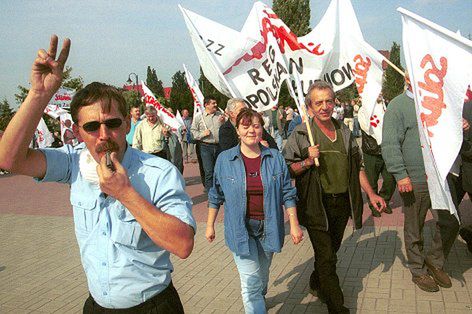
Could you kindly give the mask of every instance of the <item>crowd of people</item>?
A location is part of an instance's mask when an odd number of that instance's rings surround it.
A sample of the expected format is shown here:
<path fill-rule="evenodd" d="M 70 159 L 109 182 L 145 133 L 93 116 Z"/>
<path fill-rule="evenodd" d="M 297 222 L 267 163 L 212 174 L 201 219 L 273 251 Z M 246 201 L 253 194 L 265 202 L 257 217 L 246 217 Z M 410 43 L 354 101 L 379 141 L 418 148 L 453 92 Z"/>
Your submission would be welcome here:
<path fill-rule="evenodd" d="M 215 239 L 215 222 L 220 206 L 224 205 L 225 244 L 232 253 L 240 278 L 242 299 L 246 313 L 266 313 L 265 300 L 273 255 L 281 251 L 284 243 L 284 209 L 288 217 L 291 239 L 295 245 L 303 241 L 305 228 L 314 251 L 314 266 L 309 281 L 310 291 L 326 303 L 330 313 L 349 313 L 336 271 L 337 255 L 349 217 L 356 229 L 362 228 L 363 189 L 374 217 L 393 212 L 388 203 L 397 187 L 403 200 L 405 244 L 412 280 L 420 289 L 431 292 L 451 286 L 451 280 L 442 267 L 459 232 L 471 248 L 471 227 L 461 225 L 448 211 L 431 209 L 411 87 L 407 80 L 405 92 L 391 101 L 385 114 L 383 138 L 381 145 L 358 120 L 359 102 L 338 103 L 330 83 L 316 80 L 309 88 L 305 100 L 309 121 L 305 124 L 295 108 L 279 106 L 260 114 L 248 108 L 244 100 L 235 98 L 228 100 L 225 113 L 220 112 L 215 97 L 207 96 L 204 101 L 204 111 L 192 119 L 187 109 L 182 111 L 184 128 L 176 133 L 161 122 L 154 106 L 147 107 L 142 117 L 139 106 L 128 107 L 119 89 L 96 81 L 77 92 L 70 106 L 75 135 L 81 143 L 74 146 L 67 144 L 57 148 L 36 149 L 28 148 L 36 127 L 50 99 L 61 85 L 63 71 L 71 46 L 67 38 L 57 56 L 58 37 L 52 36 L 49 50 L 39 50 L 31 71 L 31 90 L 0 138 L 0 167 L 14 173 L 30 176 L 41 182 L 59 182 L 69 184 L 77 239 L 90 293 L 84 305 L 84 313 L 111 313 L 126 309 L 127 313 L 184 313 L 183 305 L 172 283 L 170 254 L 186 259 L 193 250 L 196 227 L 182 174 L 183 164 L 197 156 L 204 190 L 208 195 L 208 215 L 205 236 L 210 243 Z M 466 193 L 471 193 L 471 104 L 464 112 L 464 146 L 448 181 L 457 207 Z M 423 227 L 428 209 L 432 212 L 436 226 L 430 253 L 423 252 Z M 386 107 L 380 97 L 377 106 Z M 356 139 L 362 133 L 361 148 Z M 379 191 L 379 175 L 384 180 Z"/>

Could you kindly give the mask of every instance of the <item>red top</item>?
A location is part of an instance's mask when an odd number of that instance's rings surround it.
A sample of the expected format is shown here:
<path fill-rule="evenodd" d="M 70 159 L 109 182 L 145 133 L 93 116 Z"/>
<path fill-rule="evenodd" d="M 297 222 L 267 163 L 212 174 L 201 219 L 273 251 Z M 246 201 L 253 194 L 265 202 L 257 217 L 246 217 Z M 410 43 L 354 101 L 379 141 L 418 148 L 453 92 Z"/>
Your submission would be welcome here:
<path fill-rule="evenodd" d="M 261 168 L 261 155 L 255 158 L 251 158 L 247 157 L 242 154 L 243 159 L 246 173 L 246 186 L 247 206 L 246 217 L 249 218 L 259 220 L 264 220 L 263 199 L 263 188 L 260 170 Z"/>

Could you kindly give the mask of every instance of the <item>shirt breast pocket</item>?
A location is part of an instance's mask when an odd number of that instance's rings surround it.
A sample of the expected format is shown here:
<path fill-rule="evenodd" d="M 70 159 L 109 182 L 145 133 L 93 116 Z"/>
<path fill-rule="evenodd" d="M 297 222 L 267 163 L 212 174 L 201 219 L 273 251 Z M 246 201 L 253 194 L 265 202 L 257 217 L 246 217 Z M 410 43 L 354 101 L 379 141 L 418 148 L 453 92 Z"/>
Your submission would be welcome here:
<path fill-rule="evenodd" d="M 113 219 L 111 228 L 110 239 L 115 243 L 129 247 L 136 248 L 138 245 L 139 239 L 142 232 L 142 228 L 133 215 L 123 206 L 120 203 L 117 208 L 113 209 L 117 214 Z"/>
<path fill-rule="evenodd" d="M 74 217 L 75 229 L 80 232 L 89 232 L 93 229 L 96 213 L 96 206 L 97 200 L 84 197 L 79 195 L 71 194 L 71 198 L 70 200 L 73 207 L 73 213 Z"/>

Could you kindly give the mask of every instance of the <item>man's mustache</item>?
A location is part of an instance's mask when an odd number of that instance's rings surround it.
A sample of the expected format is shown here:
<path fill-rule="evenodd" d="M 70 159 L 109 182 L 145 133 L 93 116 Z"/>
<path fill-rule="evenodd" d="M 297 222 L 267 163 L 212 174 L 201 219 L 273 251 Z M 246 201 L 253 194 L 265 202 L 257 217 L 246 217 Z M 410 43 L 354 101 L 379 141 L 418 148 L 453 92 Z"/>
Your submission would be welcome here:
<path fill-rule="evenodd" d="M 117 143 L 112 141 L 109 141 L 101 143 L 95 148 L 95 150 L 97 154 L 108 151 L 113 152 L 117 152 L 119 151 L 119 147 Z"/>

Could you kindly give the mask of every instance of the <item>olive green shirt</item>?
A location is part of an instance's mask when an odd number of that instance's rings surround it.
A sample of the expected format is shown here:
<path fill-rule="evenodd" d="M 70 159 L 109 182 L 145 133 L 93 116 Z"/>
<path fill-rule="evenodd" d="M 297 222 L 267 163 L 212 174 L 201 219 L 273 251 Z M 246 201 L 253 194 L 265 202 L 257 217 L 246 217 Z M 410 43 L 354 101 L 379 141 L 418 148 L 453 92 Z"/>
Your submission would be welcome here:
<path fill-rule="evenodd" d="M 319 170 L 319 174 L 322 188 L 324 193 L 333 193 L 335 194 L 348 192 L 348 182 L 349 168 L 347 155 L 341 131 L 340 129 L 336 127 L 336 136 L 334 141 L 327 137 L 315 123 L 313 123 L 314 127 L 314 142 L 319 144 L 320 155 L 319 160 L 320 165 Z"/>

